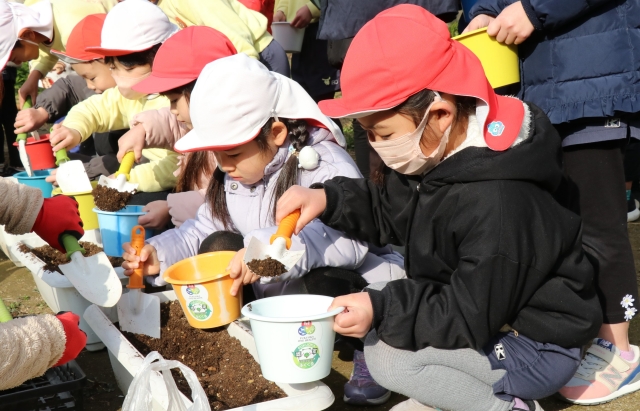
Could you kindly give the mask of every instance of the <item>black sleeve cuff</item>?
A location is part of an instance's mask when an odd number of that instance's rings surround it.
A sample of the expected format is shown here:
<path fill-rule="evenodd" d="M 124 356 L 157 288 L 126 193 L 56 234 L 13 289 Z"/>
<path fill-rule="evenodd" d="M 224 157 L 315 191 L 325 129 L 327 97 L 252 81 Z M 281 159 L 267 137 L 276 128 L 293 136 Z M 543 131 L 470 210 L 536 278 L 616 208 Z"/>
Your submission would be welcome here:
<path fill-rule="evenodd" d="M 364 290 L 368 293 L 372 304 L 373 310 L 373 314 L 372 329 L 378 329 L 382 322 L 384 315 L 386 307 L 386 303 L 384 295 L 381 291 L 370 289 L 368 288 Z"/>
<path fill-rule="evenodd" d="M 342 210 L 343 197 L 344 197 L 341 186 L 332 180 L 327 180 L 322 184 L 322 188 L 324 189 L 326 197 L 326 207 L 324 212 L 319 217 L 322 222 L 328 226 L 335 227 L 331 224 L 336 224 L 340 217 Z M 320 187 L 313 187 L 321 183 L 315 183 L 309 188 L 318 188 Z"/>
<path fill-rule="evenodd" d="M 543 30 L 543 24 L 538 18 L 531 4 L 530 0 L 520 0 L 524 10 L 527 16 L 532 24 L 536 30 Z"/>

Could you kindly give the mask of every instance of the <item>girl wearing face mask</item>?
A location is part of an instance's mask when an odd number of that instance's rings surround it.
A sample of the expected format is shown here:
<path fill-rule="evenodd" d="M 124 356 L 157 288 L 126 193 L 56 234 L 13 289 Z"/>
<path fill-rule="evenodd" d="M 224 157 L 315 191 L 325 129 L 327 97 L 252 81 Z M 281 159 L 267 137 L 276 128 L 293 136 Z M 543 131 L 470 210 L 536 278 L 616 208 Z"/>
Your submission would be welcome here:
<path fill-rule="evenodd" d="M 551 395 L 569 381 L 581 362 L 580 348 L 596 335 L 602 321 L 598 299 L 592 287 L 593 269 L 582 248 L 580 218 L 556 202 L 553 196 L 562 179 L 560 138 L 541 110 L 520 100 L 496 95 L 487 81 L 479 60 L 465 47 L 450 39 L 447 26 L 419 6 L 401 5 L 379 14 L 360 31 L 351 44 L 342 71 L 342 99 L 320 102 L 321 110 L 330 117 L 355 117 L 367 131 L 372 145 L 387 165 L 380 187 L 370 181 L 336 177 L 312 188 L 292 187 L 278 202 L 277 221 L 295 209 L 303 209 L 297 231 L 315 217 L 354 238 L 380 245 L 393 244 L 406 246 L 405 266 L 409 279 L 371 285 L 363 292 L 336 298 L 331 307 L 346 306 L 345 311 L 336 317 L 334 329 L 345 336 L 366 337 L 365 353 L 371 374 L 382 386 L 412 398 L 392 409 L 398 411 L 445 409 L 455 411 L 542 410 L 536 400 Z"/>
<path fill-rule="evenodd" d="M 105 64 L 110 68 L 116 87 L 111 88 L 78 104 L 71 109 L 62 124 L 55 125 L 50 137 L 54 152 L 63 148 L 72 149 L 94 133 L 98 133 L 129 128 L 131 119 L 140 112 L 169 107 L 170 103 L 166 97 L 136 92 L 131 88 L 150 75 L 154 56 L 163 42 L 177 31 L 177 27 L 169 22 L 165 14 L 156 6 L 145 0 L 128 0 L 117 5 L 108 13 L 101 30 L 100 43 L 85 47 L 87 51 L 103 56 Z M 145 149 L 142 156 L 151 161 L 135 168 L 136 176 L 131 182 L 141 184 L 137 190 L 147 192 L 164 192 L 171 189 L 175 186 L 177 179 L 174 173 L 177 168 L 178 154 L 170 150 L 159 148 Z M 150 201 L 158 198 L 146 196 Z M 159 199 L 166 198 L 166 192 Z"/>

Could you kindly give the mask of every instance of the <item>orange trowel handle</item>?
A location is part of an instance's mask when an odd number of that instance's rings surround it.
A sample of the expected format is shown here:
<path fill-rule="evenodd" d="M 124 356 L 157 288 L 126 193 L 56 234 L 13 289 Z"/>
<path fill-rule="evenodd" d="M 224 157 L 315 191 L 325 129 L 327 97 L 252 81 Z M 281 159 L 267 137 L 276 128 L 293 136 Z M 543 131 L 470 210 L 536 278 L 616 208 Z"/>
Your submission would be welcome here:
<path fill-rule="evenodd" d="M 293 234 L 297 223 L 301 214 L 301 210 L 296 210 L 283 219 L 281 221 L 276 232 L 271 238 L 269 243 L 273 243 L 275 239 L 281 237 L 285 238 L 286 242 L 286 247 L 288 250 L 291 246 L 291 237 Z"/>
<path fill-rule="evenodd" d="M 145 240 L 145 230 L 143 226 L 137 225 L 132 229 L 131 236 L 131 240 L 130 244 L 135 250 L 136 255 L 140 255 L 141 250 L 144 246 Z M 135 269 L 133 273 L 129 278 L 129 283 L 127 288 L 134 289 L 139 289 L 144 288 L 143 279 L 143 268 L 142 263 L 139 268 Z"/>

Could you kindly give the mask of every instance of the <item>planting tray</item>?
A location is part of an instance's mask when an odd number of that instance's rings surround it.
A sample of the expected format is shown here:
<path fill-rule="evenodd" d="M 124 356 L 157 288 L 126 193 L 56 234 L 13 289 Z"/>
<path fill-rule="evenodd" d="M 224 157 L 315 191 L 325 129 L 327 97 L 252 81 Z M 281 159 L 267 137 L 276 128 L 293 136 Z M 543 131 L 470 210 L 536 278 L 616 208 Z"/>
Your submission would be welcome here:
<path fill-rule="evenodd" d="M 112 323 L 112 319 L 108 318 L 98 306 L 92 305 L 84 312 L 84 318 L 107 347 L 110 359 L 118 385 L 125 395 L 134 377 L 144 360 L 144 356 L 128 341 Z M 320 381 L 301 384 L 277 384 L 287 395 L 287 397 L 233 409 L 229 411 L 320 411 L 326 409 L 334 402 L 335 398 L 330 388 Z M 240 320 L 227 325 L 227 330 L 231 336 L 236 337 L 258 362 L 258 358 L 254 340 L 247 322 Z M 160 373 L 156 372 L 151 376 L 152 395 L 154 411 L 166 411 L 168 404 L 167 394 L 164 382 Z M 153 294 L 158 296 L 161 302 L 177 300 L 174 290 Z M 190 401 L 182 394 L 182 399 L 186 405 L 191 405 Z"/>
<path fill-rule="evenodd" d="M 26 238 L 11 246 L 11 251 L 27 269 L 31 272 L 37 287 L 44 300 L 54 313 L 61 311 L 70 311 L 80 316 L 80 327 L 87 335 L 86 349 L 90 351 L 97 351 L 105 347 L 83 317 L 83 313 L 91 303 L 80 295 L 68 279 L 62 274 L 45 270 L 45 263 L 31 253 L 25 254 L 18 249 L 23 244 L 33 249 L 44 244 L 38 236 L 36 239 Z M 101 307 L 105 315 L 117 322 L 117 310 L 116 306 L 107 308 Z M 124 285 L 128 284 L 128 279 L 124 274 L 122 267 L 113 267 Z"/>
<path fill-rule="evenodd" d="M 47 370 L 44 375 L 27 381 L 15 388 L 0 392 L 0 411 L 12 411 L 19 410 L 23 411 L 60 410 L 71 411 L 83 411 L 83 387 L 86 382 L 86 376 L 75 361 L 71 361 L 66 364 Z"/>

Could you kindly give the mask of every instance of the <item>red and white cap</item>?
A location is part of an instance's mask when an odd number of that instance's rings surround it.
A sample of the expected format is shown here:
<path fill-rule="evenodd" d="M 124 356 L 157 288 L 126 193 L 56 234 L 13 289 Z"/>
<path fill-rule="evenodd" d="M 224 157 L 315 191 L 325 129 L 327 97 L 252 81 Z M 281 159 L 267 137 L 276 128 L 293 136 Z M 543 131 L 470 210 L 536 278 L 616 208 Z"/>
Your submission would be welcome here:
<path fill-rule="evenodd" d="M 482 100 L 487 107 L 478 110 L 478 121 L 488 147 L 497 151 L 507 150 L 518 136 L 524 117 L 524 108 L 521 100 L 497 95 L 489 84 L 480 61 L 468 48 L 451 39 L 447 25 L 422 7 L 405 4 L 396 6 L 380 13 L 360 30 L 350 45 L 341 72 L 342 99 L 326 100 L 319 103 L 321 110 L 332 118 L 350 117 L 357 118 L 396 107 L 413 95 L 425 89 L 461 96 L 470 96 Z"/>
<path fill-rule="evenodd" d="M 53 17 L 51 5 L 49 0 L 43 0 L 30 6 L 12 2 L 10 3 L 5 0 L 0 0 L 0 71 L 4 68 L 11 55 L 13 49 L 23 29 L 30 29 L 45 36 L 49 39 L 53 39 Z"/>
<path fill-rule="evenodd" d="M 219 59 L 206 65 L 202 71 L 191 94 L 190 113 L 193 129 L 177 142 L 174 147 L 176 151 L 185 152 L 208 150 L 227 150 L 249 142 L 257 136 L 264 125 L 271 118 L 304 119 L 314 125 L 320 126 L 329 130 L 341 146 L 345 146 L 345 139 L 337 125 L 328 117 L 322 113 L 315 102 L 299 84 L 288 78 L 277 73 L 269 71 L 265 66 L 256 60 L 242 53 Z"/>
<path fill-rule="evenodd" d="M 190 26 L 180 31 L 168 39 L 159 49 L 154 59 L 151 75 L 131 88 L 136 91 L 147 94 L 161 93 L 187 84 L 197 79 L 205 65 L 217 59 L 237 54 L 236 49 L 227 36 L 215 29 L 204 26 Z"/>
<path fill-rule="evenodd" d="M 102 58 L 103 56 L 86 50 L 86 48 L 99 45 L 101 40 L 101 31 L 107 14 L 97 14 L 89 15 L 81 20 L 73 29 L 70 34 L 64 52 L 53 49 L 51 49 L 51 53 L 66 63 L 70 64 L 83 63 Z"/>
<path fill-rule="evenodd" d="M 108 13 L 101 32 L 101 42 L 99 46 L 90 47 L 86 50 L 104 56 L 120 56 L 147 50 L 157 44 L 162 43 L 179 30 L 178 26 L 174 25 L 160 8 L 147 0 L 127 0 L 119 3 L 111 9 Z"/>

